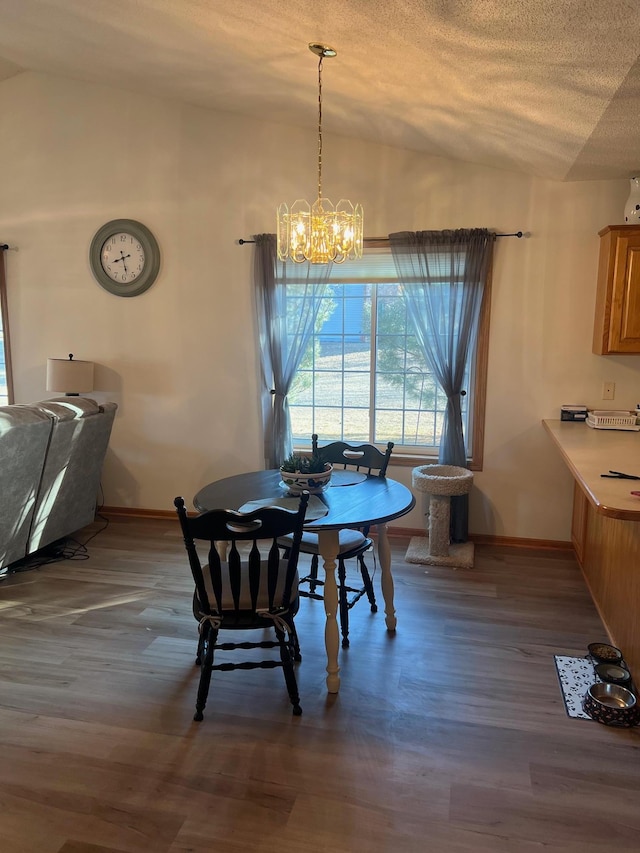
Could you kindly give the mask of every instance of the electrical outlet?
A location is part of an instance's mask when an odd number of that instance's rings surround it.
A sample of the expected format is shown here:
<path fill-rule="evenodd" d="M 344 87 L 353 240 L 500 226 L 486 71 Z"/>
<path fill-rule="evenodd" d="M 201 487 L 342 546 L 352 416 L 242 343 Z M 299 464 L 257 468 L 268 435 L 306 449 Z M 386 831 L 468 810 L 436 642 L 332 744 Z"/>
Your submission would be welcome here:
<path fill-rule="evenodd" d="M 602 390 L 602 400 L 613 400 L 615 397 L 615 382 L 604 382 Z"/>

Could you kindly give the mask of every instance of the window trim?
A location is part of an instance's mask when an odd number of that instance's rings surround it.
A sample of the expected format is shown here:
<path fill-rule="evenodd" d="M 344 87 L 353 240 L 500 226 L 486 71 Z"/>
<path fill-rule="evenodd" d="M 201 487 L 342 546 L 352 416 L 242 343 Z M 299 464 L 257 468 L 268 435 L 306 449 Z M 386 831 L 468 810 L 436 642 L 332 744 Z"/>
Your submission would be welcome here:
<path fill-rule="evenodd" d="M 486 397 L 488 374 L 488 362 L 490 331 L 490 323 L 492 284 L 492 274 L 493 270 L 491 265 L 488 271 L 480 313 L 476 351 L 474 393 L 474 400 L 471 431 L 473 454 L 468 463 L 470 470 L 477 471 L 483 471 L 486 406 Z"/>
<path fill-rule="evenodd" d="M 13 378 L 9 326 L 9 318 L 7 294 L 5 255 L 6 249 L 2 248 L 0 251 L 0 318 L 2 322 L 4 354 L 5 360 L 8 404 L 13 404 L 14 400 Z"/>

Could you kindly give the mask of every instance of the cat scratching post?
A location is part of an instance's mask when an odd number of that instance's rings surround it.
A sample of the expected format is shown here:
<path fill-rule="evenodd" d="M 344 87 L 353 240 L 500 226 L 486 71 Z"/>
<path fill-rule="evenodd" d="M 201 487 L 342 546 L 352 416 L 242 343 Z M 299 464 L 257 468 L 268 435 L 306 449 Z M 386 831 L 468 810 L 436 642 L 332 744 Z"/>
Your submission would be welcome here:
<path fill-rule="evenodd" d="M 474 553 L 473 543 L 450 544 L 450 497 L 469 494 L 473 483 L 473 473 L 466 468 L 448 465 L 433 464 L 414 468 L 412 472 L 412 485 L 415 490 L 429 495 L 429 503 L 428 538 L 413 537 L 411 541 L 405 558 L 407 562 L 434 565 L 468 568 L 473 567 Z"/>

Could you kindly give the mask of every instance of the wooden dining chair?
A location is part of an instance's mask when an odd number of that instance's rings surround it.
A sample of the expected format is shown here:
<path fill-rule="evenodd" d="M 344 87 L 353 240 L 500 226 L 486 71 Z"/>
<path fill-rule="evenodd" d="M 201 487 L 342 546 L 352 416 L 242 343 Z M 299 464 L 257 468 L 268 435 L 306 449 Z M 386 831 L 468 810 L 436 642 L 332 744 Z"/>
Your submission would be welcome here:
<path fill-rule="evenodd" d="M 366 596 L 372 613 L 378 612 L 371 576 L 365 560 L 365 555 L 373 546 L 373 541 L 369 536 L 369 525 L 360 529 L 343 529 L 339 530 L 338 578 L 339 614 L 343 648 L 349 647 L 349 612 L 361 598 Z M 394 444 L 388 441 L 384 453 L 372 444 L 355 445 L 339 441 L 318 447 L 318 434 L 312 434 L 312 452 L 321 454 L 324 460 L 332 464 L 335 470 L 352 470 L 357 473 L 385 477 Z M 319 542 L 317 534 L 304 531 L 299 552 L 312 555 L 309 574 L 300 578 L 299 595 L 322 601 L 323 595 L 315 591 L 325 583 L 318 578 Z M 355 559 L 359 577 L 356 587 L 347 582 L 346 561 Z"/>
<path fill-rule="evenodd" d="M 201 668 L 194 720 L 202 721 L 213 670 L 228 670 L 282 667 L 294 715 L 301 715 L 301 709 L 293 661 L 300 658 L 294 619 L 299 603 L 297 566 L 303 524 L 309 496 L 305 491 L 300 497 L 297 511 L 273 507 L 261 507 L 249 513 L 220 509 L 189 517 L 182 497 L 176 497 L 174 501 L 195 586 L 193 598 L 193 614 L 198 623 L 199 638 L 196 662 Z M 279 659 L 256 660 L 214 664 L 214 650 L 258 649 L 279 649 Z M 276 640 L 218 643 L 219 631 L 263 631 L 272 627 Z M 282 558 L 277 539 L 289 534 L 291 544 L 286 558 Z M 198 541 L 206 542 L 207 562 L 202 564 L 197 545 Z M 224 542 L 227 554 L 221 558 L 222 548 L 216 546 Z"/>

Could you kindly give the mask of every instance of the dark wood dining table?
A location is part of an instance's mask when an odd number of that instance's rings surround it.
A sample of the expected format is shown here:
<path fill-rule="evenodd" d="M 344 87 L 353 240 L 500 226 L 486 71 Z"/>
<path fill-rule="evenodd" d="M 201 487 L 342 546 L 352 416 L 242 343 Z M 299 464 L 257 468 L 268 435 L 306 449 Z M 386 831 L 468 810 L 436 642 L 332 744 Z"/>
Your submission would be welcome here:
<path fill-rule="evenodd" d="M 381 572 L 381 585 L 385 608 L 385 622 L 388 631 L 396 631 L 397 621 L 394 606 L 394 587 L 391 569 L 391 553 L 387 533 L 387 523 L 408 513 L 415 506 L 415 497 L 406 486 L 387 477 L 369 476 L 358 472 L 335 470 L 329 485 L 316 497 L 315 512 L 308 512 L 305 530 L 317 533 L 324 571 L 325 642 L 327 657 L 327 689 L 329 693 L 338 693 L 340 684 L 338 658 L 339 645 L 338 610 L 338 594 L 335 573 L 339 544 L 339 529 L 358 528 L 368 525 L 375 526 L 377 531 L 376 545 Z M 279 469 L 239 474 L 207 484 L 193 497 L 193 504 L 198 511 L 222 508 L 239 510 L 251 502 L 277 501 L 282 506 L 288 494 L 282 484 Z M 293 508 L 297 505 L 296 496 L 288 496 Z"/>

